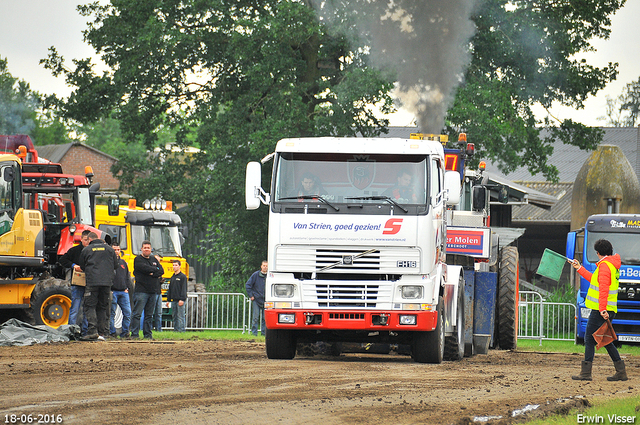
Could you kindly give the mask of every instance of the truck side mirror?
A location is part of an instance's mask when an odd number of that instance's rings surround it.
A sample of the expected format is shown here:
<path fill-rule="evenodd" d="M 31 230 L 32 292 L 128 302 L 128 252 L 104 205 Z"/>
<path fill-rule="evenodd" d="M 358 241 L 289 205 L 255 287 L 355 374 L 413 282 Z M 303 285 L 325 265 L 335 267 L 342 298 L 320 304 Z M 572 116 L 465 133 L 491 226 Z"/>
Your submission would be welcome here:
<path fill-rule="evenodd" d="M 487 206 L 487 188 L 481 185 L 473 186 L 472 203 L 472 210 L 478 212 L 483 211 Z"/>
<path fill-rule="evenodd" d="M 245 194 L 246 208 L 249 210 L 256 210 L 260 205 L 261 201 L 260 197 L 261 185 L 261 164 L 258 162 L 248 162 L 246 169 L 246 177 Z"/>
<path fill-rule="evenodd" d="M 567 237 L 566 248 L 566 257 L 569 259 L 575 259 L 575 253 L 576 243 L 577 233 L 574 231 L 568 233 Z"/>
<path fill-rule="evenodd" d="M 4 167 L 3 177 L 6 182 L 13 182 L 15 178 L 15 172 L 13 168 L 11 167 L 6 167 L 5 169 Z"/>
<path fill-rule="evenodd" d="M 108 208 L 108 215 L 111 216 L 118 216 L 120 211 L 119 210 L 120 202 L 118 197 L 114 198 L 110 198 L 107 202 Z"/>
<path fill-rule="evenodd" d="M 444 178 L 444 188 L 448 192 L 447 205 L 456 205 L 460 203 L 461 182 L 460 173 L 456 171 L 446 171 Z"/>

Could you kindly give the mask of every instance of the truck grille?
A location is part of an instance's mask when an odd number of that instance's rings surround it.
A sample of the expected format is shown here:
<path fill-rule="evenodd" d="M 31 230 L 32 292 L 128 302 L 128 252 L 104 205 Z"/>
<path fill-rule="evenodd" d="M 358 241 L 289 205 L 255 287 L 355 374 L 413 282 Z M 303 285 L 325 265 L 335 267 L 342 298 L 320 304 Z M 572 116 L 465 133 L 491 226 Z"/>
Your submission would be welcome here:
<path fill-rule="evenodd" d="M 316 294 L 318 303 L 318 307 L 356 307 L 369 308 L 376 307 L 376 303 L 378 299 L 379 289 L 379 284 L 356 284 L 352 285 L 338 284 L 315 284 Z"/>
<path fill-rule="evenodd" d="M 323 249 L 316 249 L 316 270 L 343 261 L 348 257 L 352 258 L 364 252 L 360 250 L 345 250 Z M 346 265 L 340 265 L 333 267 L 333 269 L 340 270 L 374 270 L 376 271 L 380 269 L 380 251 L 376 251 L 352 260 L 352 264 Z"/>
<path fill-rule="evenodd" d="M 307 273 L 316 272 L 325 267 L 336 264 L 337 265 L 320 272 L 328 274 L 394 274 L 417 273 L 420 267 L 420 250 L 416 248 L 378 248 L 373 252 L 358 258 L 354 257 L 372 248 L 373 247 L 365 247 L 338 249 L 332 249 L 323 247 L 282 245 L 277 247 L 274 269 L 280 272 Z M 348 261 L 350 256 L 353 260 L 351 264 L 338 264 L 337 263 Z"/>
<path fill-rule="evenodd" d="M 329 315 L 329 319 L 334 320 L 365 320 L 365 314 L 363 313 L 330 313 Z"/>

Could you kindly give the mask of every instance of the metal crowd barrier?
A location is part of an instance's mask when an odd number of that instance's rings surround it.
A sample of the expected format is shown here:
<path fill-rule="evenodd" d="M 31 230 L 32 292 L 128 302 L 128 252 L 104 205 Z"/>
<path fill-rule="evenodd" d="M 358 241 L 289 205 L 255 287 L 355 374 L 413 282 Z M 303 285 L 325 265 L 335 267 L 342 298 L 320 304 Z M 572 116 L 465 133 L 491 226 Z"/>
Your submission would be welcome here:
<path fill-rule="evenodd" d="M 243 293 L 188 293 L 186 304 L 186 330 L 239 330 L 243 332 L 249 332 L 251 327 L 252 302 Z M 114 319 L 115 328 L 121 328 L 122 314 L 118 305 Z M 162 321 L 162 328 L 173 329 L 173 322 L 166 319 L 166 314 Z M 171 303 L 163 302 L 164 308 L 170 308 Z"/>
<path fill-rule="evenodd" d="M 244 294 L 240 293 L 189 293 L 186 305 L 186 330 L 240 330 L 244 332 L 250 328 L 250 302 Z"/>
<path fill-rule="evenodd" d="M 550 302 L 545 301 L 541 294 L 531 291 L 520 291 L 519 308 L 518 338 L 525 339 L 538 339 L 541 346 L 543 340 L 571 340 L 575 341 L 576 329 L 576 309 L 575 304 Z"/>
<path fill-rule="evenodd" d="M 519 307 L 518 339 L 538 339 L 541 345 L 543 340 L 575 340 L 576 328 L 576 308 L 574 304 L 549 302 L 545 301 L 540 293 L 532 291 L 520 291 Z M 245 294 L 239 293 L 188 293 L 186 330 L 239 330 L 243 332 L 249 332 L 251 327 L 252 304 Z M 121 314 L 118 308 L 116 316 L 116 328 L 121 320 Z M 163 327 L 172 328 L 174 324 L 170 321 L 163 321 Z"/>

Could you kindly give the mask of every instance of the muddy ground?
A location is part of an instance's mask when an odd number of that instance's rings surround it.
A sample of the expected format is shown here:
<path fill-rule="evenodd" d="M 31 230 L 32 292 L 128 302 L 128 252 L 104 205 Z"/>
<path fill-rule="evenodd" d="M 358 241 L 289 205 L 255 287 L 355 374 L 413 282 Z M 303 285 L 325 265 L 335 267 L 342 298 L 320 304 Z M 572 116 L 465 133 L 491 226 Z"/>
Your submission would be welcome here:
<path fill-rule="evenodd" d="M 99 423 L 104 424 L 245 424 L 268 423 L 317 424 L 459 424 L 473 422 L 476 417 L 503 416 L 489 423 L 512 423 L 511 411 L 537 404 L 542 406 L 516 419 L 562 411 L 600 399 L 640 394 L 640 357 L 626 357 L 630 381 L 610 383 L 604 377 L 613 373 L 613 368 L 605 353 L 597 353 L 594 365 L 595 380 L 591 382 L 572 381 L 570 375 L 578 372 L 581 355 L 501 351 L 436 365 L 417 364 L 403 355 L 345 354 L 338 357 L 321 356 L 307 357 L 299 356 L 292 360 L 267 360 L 263 342 L 251 341 L 107 341 L 103 342 L 78 342 L 20 347 L 0 347 L 0 418 L 6 423 L 6 415 L 17 415 L 17 423 L 31 415 L 34 424 L 52 414 L 67 424 Z"/>

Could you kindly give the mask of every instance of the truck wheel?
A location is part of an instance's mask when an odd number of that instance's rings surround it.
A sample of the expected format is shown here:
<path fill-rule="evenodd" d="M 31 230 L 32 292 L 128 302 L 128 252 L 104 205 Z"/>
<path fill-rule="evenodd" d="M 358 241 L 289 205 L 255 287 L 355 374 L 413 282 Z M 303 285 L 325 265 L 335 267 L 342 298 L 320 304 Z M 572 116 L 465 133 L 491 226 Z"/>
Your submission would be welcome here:
<path fill-rule="evenodd" d="M 56 287 L 50 287 L 37 294 L 32 300 L 32 309 L 34 320 L 36 325 L 46 325 L 56 329 L 62 325 L 68 324 L 71 304 L 71 292 L 68 288 Z"/>
<path fill-rule="evenodd" d="M 441 363 L 443 359 L 445 342 L 443 316 L 443 301 L 441 297 L 437 307 L 437 321 L 436 328 L 432 331 L 418 332 L 414 335 L 412 345 L 412 356 L 417 363 L 432 363 L 437 364 Z"/>
<path fill-rule="evenodd" d="M 209 300 L 209 296 L 198 295 L 197 297 L 188 297 L 186 309 L 186 329 L 200 329 L 207 328 L 207 313 Z M 199 283 L 188 282 L 188 293 L 194 293 L 199 294 L 206 293 L 206 285 Z"/>
<path fill-rule="evenodd" d="M 450 361 L 456 361 L 460 360 L 464 357 L 465 351 L 464 334 L 465 336 L 465 323 L 464 282 L 461 276 L 459 283 L 458 293 L 457 310 L 456 314 L 457 318 L 457 325 L 454 334 L 445 338 L 445 344 L 444 359 Z"/>
<path fill-rule="evenodd" d="M 501 250 L 500 272 L 498 286 L 498 309 L 497 313 L 498 335 L 498 341 L 501 349 L 509 350 L 517 348 L 518 316 L 519 280 L 519 256 L 517 248 L 512 246 L 506 246 Z"/>
<path fill-rule="evenodd" d="M 294 359 L 296 352 L 296 340 L 292 330 L 271 329 L 267 328 L 265 341 L 266 345 L 266 351 L 268 359 Z"/>

